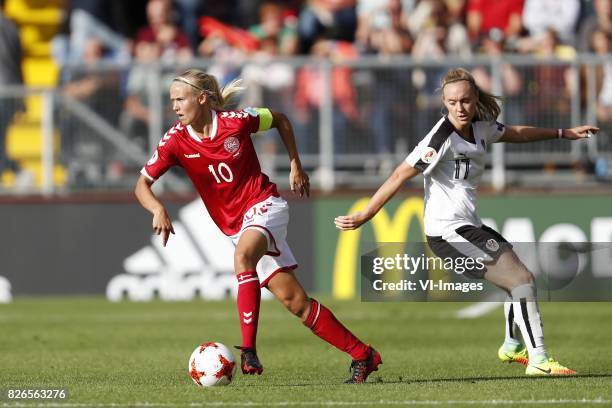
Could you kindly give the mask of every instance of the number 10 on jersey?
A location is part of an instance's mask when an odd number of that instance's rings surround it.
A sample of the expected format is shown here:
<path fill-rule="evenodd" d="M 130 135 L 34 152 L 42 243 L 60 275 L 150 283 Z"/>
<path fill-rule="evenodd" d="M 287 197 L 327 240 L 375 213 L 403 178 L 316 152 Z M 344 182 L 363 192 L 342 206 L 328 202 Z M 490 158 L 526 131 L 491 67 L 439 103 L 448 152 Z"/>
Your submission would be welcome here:
<path fill-rule="evenodd" d="M 211 164 L 207 167 L 219 185 L 223 182 L 229 183 L 233 181 L 233 174 L 229 166 L 226 163 L 222 162 L 218 164 L 216 170 L 213 164 Z"/>

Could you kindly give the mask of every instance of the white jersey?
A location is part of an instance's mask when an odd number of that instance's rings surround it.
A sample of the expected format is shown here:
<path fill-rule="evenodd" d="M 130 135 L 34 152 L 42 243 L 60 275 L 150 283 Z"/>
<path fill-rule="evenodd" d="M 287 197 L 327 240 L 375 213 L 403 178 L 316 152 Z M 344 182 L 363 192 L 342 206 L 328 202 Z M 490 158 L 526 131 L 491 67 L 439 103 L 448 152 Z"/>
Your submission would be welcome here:
<path fill-rule="evenodd" d="M 408 156 L 404 161 L 424 174 L 424 202 L 425 206 L 424 219 L 425 235 L 447 237 L 453 234 L 456 229 L 463 225 L 481 226 L 482 222 L 476 212 L 476 191 L 485 167 L 487 146 L 501 138 L 505 130 L 504 124 L 494 121 L 474 121 L 470 127 L 476 143 L 468 142 L 458 134 L 446 115 L 441 119 Z"/>

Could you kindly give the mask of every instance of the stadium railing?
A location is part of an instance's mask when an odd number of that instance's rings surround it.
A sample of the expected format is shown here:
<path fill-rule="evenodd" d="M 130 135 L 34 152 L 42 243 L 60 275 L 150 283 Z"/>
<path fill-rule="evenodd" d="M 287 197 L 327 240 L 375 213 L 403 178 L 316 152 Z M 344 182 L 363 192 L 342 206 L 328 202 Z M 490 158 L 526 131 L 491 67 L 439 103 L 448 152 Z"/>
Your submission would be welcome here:
<path fill-rule="evenodd" d="M 239 61 L 196 60 L 183 67 L 154 64 L 119 65 L 100 63 L 95 66 L 71 65 L 62 67 L 61 83 L 55 88 L 0 88 L 0 111 L 10 101 L 33 93 L 43 95 L 43 103 L 38 105 L 42 119 L 37 138 L 29 139 L 13 133 L 8 139 L 8 154 L 36 175 L 29 190 L 51 194 L 58 191 L 129 190 L 163 133 L 175 120 L 168 98 L 168 88 L 173 77 L 188 67 L 200 68 L 214 74 L 224 82 L 239 75 L 244 79 L 246 88 L 240 99 L 232 102 L 234 107 L 266 106 L 286 113 L 292 121 L 304 165 L 312 172 L 313 185 L 326 191 L 339 187 L 369 188 L 378 185 L 421 139 L 443 113 L 438 83 L 448 68 L 459 66 L 472 70 L 482 85 L 503 100 L 501 122 L 567 129 L 582 123 L 598 124 L 596 113 L 601 86 L 599 78 L 610 58 L 588 54 L 567 60 L 508 55 L 498 58 L 475 57 L 470 59 L 418 60 L 408 57 L 370 57 L 336 60 L 306 58 L 278 59 L 257 58 Z M 581 142 L 546 141 L 533 144 L 494 144 L 485 182 L 498 190 L 513 185 L 566 185 L 574 183 L 598 185 L 589 173 L 597 160 L 612 161 L 612 143 L 606 135 Z M 289 166 L 280 139 L 271 133 L 255 137 L 263 169 L 284 187 Z M 161 188 L 180 192 L 190 187 L 179 170 L 166 178 Z M 5 173 L 1 193 L 20 191 Z M 32 143 L 41 145 L 38 155 L 32 152 Z M 604 125 L 604 133 L 609 133 L 610 123 Z M 576 168 L 587 175 L 576 176 Z M 12 124 L 20 121 L 17 114 Z"/>

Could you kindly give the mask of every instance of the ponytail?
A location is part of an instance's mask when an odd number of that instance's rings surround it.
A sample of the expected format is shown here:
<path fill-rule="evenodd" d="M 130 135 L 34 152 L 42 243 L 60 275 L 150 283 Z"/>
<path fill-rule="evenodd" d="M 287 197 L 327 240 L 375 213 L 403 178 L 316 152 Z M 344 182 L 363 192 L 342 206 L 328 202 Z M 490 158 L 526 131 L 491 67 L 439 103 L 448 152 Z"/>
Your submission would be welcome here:
<path fill-rule="evenodd" d="M 242 84 L 243 84 L 243 80 L 239 78 L 233 80 L 229 83 L 224 86 L 221 91 L 219 97 L 220 103 L 220 107 L 224 108 L 227 104 L 234 96 L 239 94 L 245 89 Z"/>

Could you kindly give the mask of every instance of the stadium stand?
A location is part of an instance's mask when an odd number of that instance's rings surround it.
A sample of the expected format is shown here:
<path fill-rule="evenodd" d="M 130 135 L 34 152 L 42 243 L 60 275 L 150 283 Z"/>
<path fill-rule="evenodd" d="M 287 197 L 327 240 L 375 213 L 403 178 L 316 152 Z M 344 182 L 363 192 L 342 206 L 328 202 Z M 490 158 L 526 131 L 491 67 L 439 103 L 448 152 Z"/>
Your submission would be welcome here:
<path fill-rule="evenodd" d="M 186 66 L 207 70 L 224 84 L 239 76 L 248 87 L 237 106 L 267 106 L 287 113 L 292 119 L 305 165 L 315 181 L 330 173 L 338 186 L 373 187 L 408 153 L 440 114 L 439 76 L 452 65 L 471 69 L 483 87 L 503 97 L 505 123 L 568 128 L 584 121 L 602 126 L 602 135 L 609 134 L 610 50 L 612 13 L 605 6 L 609 1 L 573 0 L 574 10 L 563 27 L 570 35 L 528 28 L 546 26 L 538 13 L 528 13 L 530 1 L 434 0 L 168 0 L 5 0 L 5 14 L 19 25 L 24 52 L 23 69 L 27 94 L 25 112 L 15 115 L 7 136 L 8 155 L 32 176 L 33 187 L 52 184 L 69 192 L 80 189 L 130 188 L 131 178 L 175 116 L 168 105 L 168 81 Z M 584 184 L 587 179 L 594 188 L 611 176 L 612 148 L 608 137 L 598 137 L 588 142 L 569 144 L 548 141 L 529 146 L 507 145 L 500 155 L 508 186 Z M 265 160 L 270 174 L 282 175 L 288 170 L 278 139 L 272 136 L 258 139 L 270 158 Z M 54 105 L 46 134 L 53 133 L 53 161 L 43 173 L 43 134 L 45 117 L 44 88 Z M 15 187 L 18 173 L 0 169 L 0 193 Z M 588 44 L 596 32 L 598 50 Z M 149 26 L 148 36 L 137 35 Z"/>
<path fill-rule="evenodd" d="M 29 87 L 55 87 L 58 80 L 59 68 L 51 58 L 50 43 L 52 37 L 58 30 L 63 13 L 63 0 L 6 0 L 5 14 L 19 25 L 23 50 L 23 60 L 22 65 L 25 85 Z M 7 140 L 7 151 L 9 156 L 19 163 L 22 169 L 34 175 L 35 184 L 40 185 L 42 178 L 41 155 L 41 129 L 43 97 L 40 93 L 28 95 L 25 101 L 26 111 L 16 117 L 8 131 Z M 56 185 L 62 185 L 65 179 L 65 172 L 60 165 L 55 165 L 53 180 Z M 6 170 L 2 176 L 2 181 L 5 186 L 10 187 L 15 183 L 16 175 L 12 172 Z M 54 150 L 56 154 L 59 149 L 59 134 L 55 131 L 54 138 Z"/>

